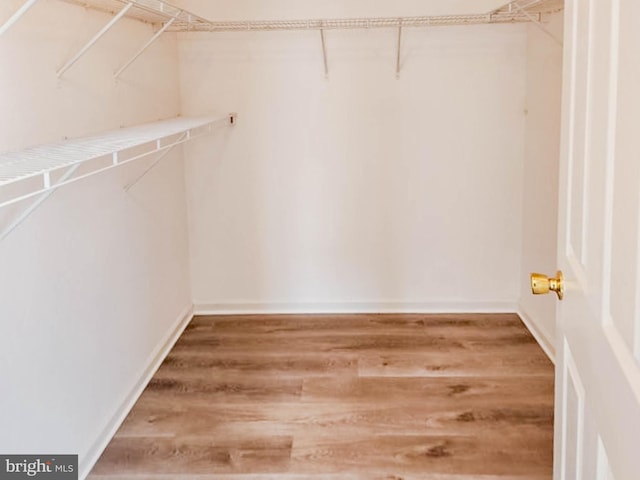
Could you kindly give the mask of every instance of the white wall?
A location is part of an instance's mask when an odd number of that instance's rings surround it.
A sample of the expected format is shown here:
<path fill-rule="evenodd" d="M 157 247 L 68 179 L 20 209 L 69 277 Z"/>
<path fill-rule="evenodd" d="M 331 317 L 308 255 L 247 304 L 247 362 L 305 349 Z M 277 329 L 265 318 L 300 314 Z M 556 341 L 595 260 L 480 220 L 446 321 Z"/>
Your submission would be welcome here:
<path fill-rule="evenodd" d="M 557 268 L 556 254 L 557 236 L 558 169 L 559 158 L 562 68 L 562 47 L 533 25 L 529 25 L 527 37 L 527 110 L 525 146 L 525 160 L 523 190 L 523 237 L 521 312 L 530 322 L 530 326 L 539 333 L 539 337 L 552 354 L 555 341 L 555 310 L 557 303 L 555 295 L 532 297 L 528 276 L 531 271 L 554 275 Z M 562 38 L 563 14 L 556 14 L 547 26 L 558 38 Z"/>
<path fill-rule="evenodd" d="M 193 298 L 199 310 L 270 311 L 311 310 L 514 310 L 520 294 L 522 231 L 521 221 L 526 57 L 526 26 L 503 25 L 406 30 L 403 42 L 401 79 L 395 80 L 396 31 L 327 31 L 329 81 L 324 80 L 319 32 L 189 34 L 179 36 L 182 105 L 185 114 L 237 111 L 240 118 L 234 130 L 188 146 L 187 174 Z M 223 3 L 182 2 L 214 19 Z M 298 5 L 290 11 L 273 8 L 281 18 L 337 12 L 306 11 Z M 380 6 L 389 2 L 369 2 L 371 12 L 386 14 Z M 260 18 L 265 11 L 243 11 L 247 18 Z M 351 11 L 347 2 L 340 15 L 362 14 L 361 10 Z"/>
<path fill-rule="evenodd" d="M 190 305 L 186 211 L 181 151 L 176 151 L 126 195 L 122 187 L 148 164 L 148 160 L 88 179 L 61 189 L 0 244 L 0 449 L 2 453 L 78 453 L 85 472 L 121 408 L 176 323 Z M 113 81 L 112 74 L 152 33 L 151 27 L 129 20 L 121 22 L 59 82 L 54 72 L 111 17 L 59 2 L 38 2 L 27 15 L 0 39 L 0 152 L 172 116 L 179 112 L 176 36 L 166 36 L 125 73 L 119 84 Z M 6 19 L 23 1 L 19 0 L 0 1 L 0 19 Z M 7 216 L 4 211 L 0 231 L 6 226 Z"/>

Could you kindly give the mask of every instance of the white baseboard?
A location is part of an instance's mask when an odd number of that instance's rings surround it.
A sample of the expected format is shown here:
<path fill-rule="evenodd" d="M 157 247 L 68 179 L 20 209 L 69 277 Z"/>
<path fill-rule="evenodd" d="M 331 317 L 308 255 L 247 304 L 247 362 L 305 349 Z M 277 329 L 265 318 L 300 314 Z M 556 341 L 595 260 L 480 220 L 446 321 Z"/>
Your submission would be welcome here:
<path fill-rule="evenodd" d="M 84 479 L 88 476 L 91 470 L 144 390 L 151 379 L 194 315 L 194 308 L 191 304 L 180 314 L 172 327 L 151 354 L 144 369 L 134 387 L 121 404 L 85 456 L 80 459 L 79 472 L 79 478 Z"/>
<path fill-rule="evenodd" d="M 538 327 L 536 322 L 525 311 L 520 305 L 516 312 L 520 317 L 525 325 L 531 333 L 551 361 L 551 362 L 555 364 L 555 346 L 552 340 L 547 336 L 543 330 Z"/>
<path fill-rule="evenodd" d="M 195 315 L 256 314 L 323 314 L 340 313 L 344 314 L 365 313 L 513 313 L 517 312 L 517 303 L 508 301 L 480 302 L 453 301 L 449 302 L 349 302 L 327 303 L 195 303 Z"/>

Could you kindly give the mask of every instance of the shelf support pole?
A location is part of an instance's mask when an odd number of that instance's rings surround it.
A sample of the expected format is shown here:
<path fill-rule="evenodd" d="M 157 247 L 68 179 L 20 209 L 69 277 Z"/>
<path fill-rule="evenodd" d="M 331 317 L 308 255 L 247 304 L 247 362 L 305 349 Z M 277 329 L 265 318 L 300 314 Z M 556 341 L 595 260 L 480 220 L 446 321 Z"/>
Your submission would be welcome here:
<path fill-rule="evenodd" d="M 541 21 L 534 16 L 519 5 L 517 3 L 513 3 L 516 9 L 531 21 L 538 28 L 547 35 L 559 45 L 563 47 L 563 41 L 555 36 Z"/>
<path fill-rule="evenodd" d="M 164 24 L 164 25 L 153 37 L 140 48 L 136 54 L 119 69 L 114 73 L 114 78 L 118 79 L 122 73 L 144 53 L 172 24 L 176 21 L 177 15 Z"/>
<path fill-rule="evenodd" d="M 399 22 L 398 31 L 397 46 L 396 69 L 396 78 L 398 79 L 400 78 L 401 60 L 402 33 L 402 19 L 400 19 Z"/>
<path fill-rule="evenodd" d="M 130 189 L 143 179 L 150 171 L 156 167 L 158 163 L 173 151 L 176 147 L 178 145 L 188 139 L 189 130 L 187 131 L 177 140 L 175 144 L 165 150 L 154 160 L 150 166 L 146 169 L 135 179 L 129 183 L 124 187 L 124 191 L 128 193 Z"/>
<path fill-rule="evenodd" d="M 50 183 L 50 178 L 47 173 L 44 179 L 44 184 L 47 189 L 23 212 L 0 234 L 0 243 L 13 231 L 18 227 L 43 203 L 60 187 L 68 181 L 76 172 L 80 166 L 80 164 L 75 165 L 71 166 L 59 180 L 56 184 L 52 185 Z"/>
<path fill-rule="evenodd" d="M 324 30 L 321 26 L 320 31 L 321 41 L 323 54 L 324 72 L 325 79 L 328 79 L 329 74 L 327 56 L 326 44 Z"/>
<path fill-rule="evenodd" d="M 63 67 L 58 70 L 57 75 L 59 78 L 77 62 L 93 45 L 117 23 L 129 10 L 134 5 L 130 1 L 125 7 L 100 30 L 84 47 L 79 50 L 77 54 L 72 57 Z"/>
<path fill-rule="evenodd" d="M 39 0 L 27 0 L 4 24 L 0 26 L 0 37 L 15 23 Z"/>

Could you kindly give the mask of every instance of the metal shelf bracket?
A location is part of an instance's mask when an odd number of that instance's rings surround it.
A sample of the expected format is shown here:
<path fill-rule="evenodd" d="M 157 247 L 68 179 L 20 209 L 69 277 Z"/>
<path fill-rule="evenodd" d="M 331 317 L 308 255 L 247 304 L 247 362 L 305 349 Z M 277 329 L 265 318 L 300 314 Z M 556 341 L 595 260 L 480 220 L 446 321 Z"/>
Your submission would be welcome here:
<path fill-rule="evenodd" d="M 62 67 L 57 72 L 58 79 L 68 70 L 103 36 L 133 7 L 133 3 L 129 2 L 125 6 L 118 14 L 114 17 L 85 45 Z"/>
<path fill-rule="evenodd" d="M 324 29 L 320 27 L 320 33 L 322 49 L 323 56 L 324 74 L 325 79 L 328 79 L 329 75 L 327 56 L 326 44 L 325 37 Z"/>
<path fill-rule="evenodd" d="M 176 20 L 178 15 L 176 15 L 163 25 L 163 27 L 157 32 L 139 49 L 135 55 L 114 73 L 114 78 L 118 79 L 123 72 L 132 64 L 169 28 Z"/>
<path fill-rule="evenodd" d="M 563 41 L 555 36 L 540 20 L 540 16 L 538 13 L 537 18 L 533 15 L 527 11 L 517 3 L 514 2 L 512 5 L 521 13 L 531 21 L 534 25 L 548 36 L 559 45 L 563 47 Z"/>
<path fill-rule="evenodd" d="M 400 19 L 398 29 L 397 46 L 396 69 L 396 79 L 400 79 L 401 61 L 401 56 L 402 34 L 402 19 Z"/>
<path fill-rule="evenodd" d="M 6 22 L 0 26 L 0 37 L 14 24 L 39 0 L 27 0 Z"/>
<path fill-rule="evenodd" d="M 125 192 L 128 192 L 145 177 L 149 173 L 167 156 L 180 144 L 185 142 L 194 137 L 192 130 L 187 130 L 172 144 L 166 147 L 162 147 L 159 139 L 156 147 L 160 152 L 162 148 L 165 149 L 139 176 L 124 187 Z M 229 126 L 234 126 L 236 123 L 236 113 L 230 113 L 226 120 Z M 213 124 L 209 124 L 207 128 L 208 133 L 212 130 Z"/>
<path fill-rule="evenodd" d="M 124 187 L 124 191 L 127 192 L 134 186 L 139 182 L 152 170 L 159 164 L 161 160 L 171 153 L 177 146 L 187 140 L 188 132 L 186 132 L 181 135 L 177 141 L 168 148 L 163 151 L 154 161 L 150 166 L 135 179 L 129 183 Z M 160 144 L 158 140 L 157 148 L 160 148 Z"/>
<path fill-rule="evenodd" d="M 38 196 L 34 202 L 30 205 L 14 220 L 0 233 L 0 243 L 19 226 L 42 204 L 59 188 L 70 181 L 77 171 L 81 164 L 77 164 L 70 167 L 63 175 L 58 182 L 52 185 L 50 182 L 50 178 L 48 173 L 44 174 L 44 191 Z"/>

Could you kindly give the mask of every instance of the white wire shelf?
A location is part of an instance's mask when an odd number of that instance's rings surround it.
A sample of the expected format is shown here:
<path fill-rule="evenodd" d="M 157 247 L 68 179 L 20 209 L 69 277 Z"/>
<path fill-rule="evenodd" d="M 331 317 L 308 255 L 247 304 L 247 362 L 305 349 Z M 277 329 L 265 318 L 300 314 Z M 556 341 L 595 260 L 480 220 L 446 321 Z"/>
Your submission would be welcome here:
<path fill-rule="evenodd" d="M 173 5 L 164 0 L 60 0 L 65 2 L 109 13 L 113 15 L 110 21 L 56 72 L 59 79 L 82 58 L 121 18 L 126 17 L 156 25 L 156 31 L 150 39 L 141 46 L 133 56 L 114 72 L 114 78 L 118 79 L 164 32 L 218 32 L 304 30 L 317 30 L 321 35 L 325 76 L 328 76 L 325 30 L 352 29 L 398 28 L 398 57 L 396 72 L 399 77 L 400 63 L 400 48 L 403 28 L 464 25 L 517 23 L 532 22 L 561 46 L 562 40 L 558 38 L 543 25 L 546 16 L 562 10 L 564 6 L 564 0 L 514 0 L 491 12 L 450 15 L 371 18 L 345 18 L 241 21 L 212 21 Z M 21 7 L 8 19 L 0 25 L 0 37 L 23 15 L 39 1 L 37 0 L 25 0 Z"/>
<path fill-rule="evenodd" d="M 189 118 L 183 117 L 121 129 L 96 136 L 81 138 L 0 154 L 0 208 L 58 188 L 68 183 L 153 154 L 166 151 L 181 143 L 211 132 L 216 125 L 235 124 L 235 113 L 221 117 L 207 117 Z M 80 167 L 83 167 L 82 175 L 78 175 Z"/>
<path fill-rule="evenodd" d="M 161 25 L 174 18 L 182 24 L 198 23 L 208 21 L 192 13 L 191 13 L 162 0 L 60 0 L 68 3 L 78 5 L 83 7 L 108 13 L 115 14 L 128 4 L 132 4 L 133 8 L 127 13 L 126 17 L 135 19 L 142 22 L 157 25 Z"/>
<path fill-rule="evenodd" d="M 417 27 L 484 24 L 493 23 L 519 23 L 537 21 L 542 21 L 544 16 L 561 11 L 564 6 L 564 0 L 514 0 L 495 10 L 488 12 L 473 12 L 461 15 L 418 16 L 412 17 L 307 19 L 277 20 L 213 21 L 177 7 L 163 0 L 61 0 L 63 1 L 106 12 L 115 13 L 131 3 L 132 7 L 125 16 L 156 25 L 163 25 L 170 21 L 169 32 L 214 32 L 291 30 L 350 29 Z"/>

